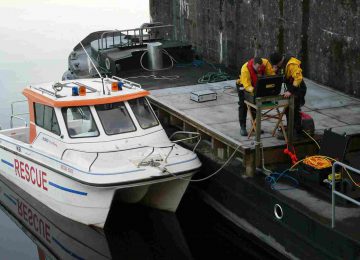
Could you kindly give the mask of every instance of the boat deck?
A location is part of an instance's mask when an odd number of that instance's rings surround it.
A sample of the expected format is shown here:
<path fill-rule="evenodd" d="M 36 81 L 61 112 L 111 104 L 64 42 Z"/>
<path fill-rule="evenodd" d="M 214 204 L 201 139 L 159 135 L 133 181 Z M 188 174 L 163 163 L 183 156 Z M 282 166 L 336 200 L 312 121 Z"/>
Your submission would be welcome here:
<path fill-rule="evenodd" d="M 213 73 L 217 73 L 218 69 L 209 64 L 203 64 L 199 67 L 195 67 L 191 64 L 175 64 L 171 70 L 167 70 L 155 72 L 139 72 L 139 70 L 128 71 L 120 72 L 119 76 L 138 83 L 142 85 L 144 89 L 151 90 L 158 89 L 162 91 L 158 92 L 154 92 L 154 96 L 161 95 L 166 95 L 166 89 L 170 87 L 182 87 L 180 88 L 174 88 L 181 92 L 177 93 L 180 94 L 185 90 L 179 90 L 185 88 L 189 90 L 189 94 L 191 91 L 191 87 L 197 89 L 199 79 L 209 72 Z M 229 71 L 227 76 L 231 77 Z M 200 85 L 204 87 L 209 85 Z M 188 102 L 190 108 L 191 107 L 190 102 Z M 201 87 L 198 89 L 202 89 Z M 172 95 L 171 93 L 168 95 Z"/>

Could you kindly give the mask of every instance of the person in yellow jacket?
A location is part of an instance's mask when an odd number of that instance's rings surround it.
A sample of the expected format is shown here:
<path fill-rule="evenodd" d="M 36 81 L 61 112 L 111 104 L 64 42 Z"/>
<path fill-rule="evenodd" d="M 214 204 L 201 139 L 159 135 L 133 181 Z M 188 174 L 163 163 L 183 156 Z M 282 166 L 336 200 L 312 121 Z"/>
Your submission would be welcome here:
<path fill-rule="evenodd" d="M 277 52 L 275 52 L 270 55 L 270 61 L 273 67 L 273 70 L 278 74 L 283 74 L 286 86 L 286 90 L 284 93 L 284 97 L 288 98 L 292 95 L 294 95 L 294 128 L 297 134 L 301 134 L 302 130 L 301 123 L 301 108 L 305 103 L 305 97 L 307 88 L 303 78 L 301 66 L 301 61 L 291 56 L 285 56 Z M 288 109 L 286 112 L 287 121 L 288 119 Z"/>
<path fill-rule="evenodd" d="M 267 59 L 258 57 L 253 57 L 255 58 L 251 59 L 242 66 L 239 79 L 236 81 L 236 85 L 238 93 L 239 98 L 238 107 L 240 127 L 240 135 L 244 136 L 248 135 L 246 128 L 247 107 L 244 102 L 244 91 L 253 92 L 256 86 L 257 82 L 258 76 L 275 75 L 275 73 L 270 63 Z M 256 114 L 253 109 L 251 112 L 254 119 Z"/>

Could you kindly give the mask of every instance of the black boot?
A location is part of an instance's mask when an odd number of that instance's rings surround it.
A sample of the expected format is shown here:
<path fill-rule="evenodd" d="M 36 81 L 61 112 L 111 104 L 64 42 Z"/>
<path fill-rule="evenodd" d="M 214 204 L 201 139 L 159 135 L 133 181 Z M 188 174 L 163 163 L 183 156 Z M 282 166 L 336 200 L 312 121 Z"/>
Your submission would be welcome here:
<path fill-rule="evenodd" d="M 240 128 L 240 135 L 243 136 L 248 136 L 248 132 L 247 132 L 245 124 L 244 126 L 243 124 Z"/>

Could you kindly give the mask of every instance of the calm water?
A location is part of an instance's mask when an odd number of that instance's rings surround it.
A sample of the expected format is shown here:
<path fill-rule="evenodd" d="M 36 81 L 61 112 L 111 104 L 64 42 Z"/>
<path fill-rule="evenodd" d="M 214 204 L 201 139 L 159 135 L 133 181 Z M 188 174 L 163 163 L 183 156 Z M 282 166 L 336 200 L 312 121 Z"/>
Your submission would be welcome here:
<path fill-rule="evenodd" d="M 189 191 L 185 196 L 176 214 L 143 207 L 136 205 L 115 204 L 112 208 L 104 230 L 98 230 L 70 220 L 52 211 L 0 176 L 0 226 L 1 230 L 0 241 L 0 259 L 152 259 L 156 260 L 163 259 L 237 259 L 241 258 L 252 259 L 271 259 L 250 241 L 243 238 L 243 233 L 199 200 L 193 191 Z"/>
<path fill-rule="evenodd" d="M 185 197 L 176 215 L 149 209 L 119 205 L 111 212 L 109 222 L 104 233 L 73 222 L 49 211 L 45 206 L 30 198 L 19 189 L 0 180 L 0 259 L 50 259 L 55 258 L 86 259 L 205 259 L 212 257 L 227 259 L 252 258 L 252 251 L 260 251 L 247 241 L 242 239 L 239 231 L 215 212 L 188 193 Z M 100 1 L 58 1 L 2 0 L 0 4 L 0 30 L 1 34 L 0 47 L 0 125 L 4 128 L 9 127 L 10 104 L 15 100 L 22 100 L 21 89 L 30 84 L 60 80 L 67 63 L 67 57 L 73 46 L 90 32 L 98 30 L 134 28 L 149 20 L 148 0 L 139 0 L 125 1 L 114 0 Z M 33 219 L 37 219 L 36 223 L 32 221 L 24 213 L 24 207 L 31 210 Z"/>

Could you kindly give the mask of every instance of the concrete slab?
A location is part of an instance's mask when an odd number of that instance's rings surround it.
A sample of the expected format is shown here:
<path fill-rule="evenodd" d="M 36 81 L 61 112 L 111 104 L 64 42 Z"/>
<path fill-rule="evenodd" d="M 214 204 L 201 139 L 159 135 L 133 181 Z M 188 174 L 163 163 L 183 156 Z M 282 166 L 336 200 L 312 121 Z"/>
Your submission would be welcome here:
<path fill-rule="evenodd" d="M 337 120 L 351 125 L 360 123 L 360 104 L 358 105 L 353 105 L 335 108 L 325 109 L 321 110 L 321 113 L 326 114 Z"/>
<path fill-rule="evenodd" d="M 348 124 L 340 121 L 335 118 L 331 117 L 331 116 L 321 112 L 324 110 L 320 110 L 318 111 L 311 111 L 307 112 L 314 120 L 316 129 L 324 129 L 337 127 L 341 127 L 348 126 Z"/>
<path fill-rule="evenodd" d="M 355 104 L 359 104 L 358 100 L 346 95 L 342 93 L 321 85 L 309 80 L 305 80 L 307 87 L 307 92 L 305 100 L 306 100 L 305 107 L 312 110 L 321 109 L 325 109 L 337 107 L 341 107 L 350 105 Z"/>
<path fill-rule="evenodd" d="M 171 105 L 176 104 L 177 109 L 185 110 L 189 110 L 198 108 L 211 107 L 220 105 L 235 104 L 237 107 L 238 101 L 238 97 L 236 93 L 236 97 L 231 91 L 233 91 L 232 89 L 228 90 L 226 88 L 226 93 L 222 91 L 224 90 L 218 91 L 213 91 L 217 93 L 217 100 L 213 101 L 201 102 L 201 103 L 190 100 L 190 95 L 191 92 L 172 94 L 157 96 L 157 98 Z"/>
<path fill-rule="evenodd" d="M 238 113 L 237 104 L 233 103 L 232 104 L 222 105 L 218 105 L 205 107 L 193 109 L 188 109 L 184 110 L 188 114 L 193 117 L 206 124 L 224 123 L 229 122 L 237 122 L 238 120 Z"/>
<path fill-rule="evenodd" d="M 179 94 L 171 94 L 163 96 L 157 97 L 157 98 L 163 102 L 172 106 L 176 105 L 176 108 L 183 110 L 188 110 L 206 107 L 210 106 L 212 105 L 208 103 L 213 103 L 218 101 L 211 101 L 199 103 L 194 101 L 190 100 L 190 94 L 188 93 L 183 93 Z"/>
<path fill-rule="evenodd" d="M 225 132 L 230 136 L 233 138 L 242 142 L 249 142 L 254 140 L 254 133 L 250 138 L 246 137 L 240 136 L 240 127 L 238 122 L 236 121 L 232 121 L 230 122 L 222 123 L 210 124 L 211 127 L 220 131 Z M 269 128 L 268 130 L 268 127 L 262 127 L 263 131 L 264 129 L 264 134 L 262 134 L 262 138 L 271 137 L 271 133 Z M 248 122 L 248 129 L 250 129 L 250 125 Z"/>

